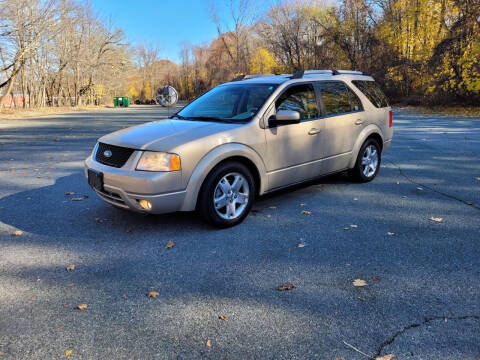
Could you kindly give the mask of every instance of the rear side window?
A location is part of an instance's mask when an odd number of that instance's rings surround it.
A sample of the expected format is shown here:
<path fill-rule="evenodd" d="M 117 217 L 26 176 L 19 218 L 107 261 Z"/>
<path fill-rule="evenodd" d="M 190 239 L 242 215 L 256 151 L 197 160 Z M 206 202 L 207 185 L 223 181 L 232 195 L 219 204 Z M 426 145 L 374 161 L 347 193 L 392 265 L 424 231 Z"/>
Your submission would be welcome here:
<path fill-rule="evenodd" d="M 343 82 L 322 81 L 317 83 L 317 85 L 321 93 L 321 96 L 325 107 L 325 111 L 327 116 L 336 115 L 350 112 L 352 111 L 352 107 L 350 103 L 349 90 Z"/>
<path fill-rule="evenodd" d="M 356 94 L 349 88 L 347 86 L 347 90 L 349 94 L 349 97 L 352 111 L 359 111 L 363 110 L 363 108 L 360 100 Z"/>
<path fill-rule="evenodd" d="M 352 82 L 370 101 L 375 107 L 380 108 L 389 106 L 387 98 L 378 85 L 375 81 L 353 80 Z"/>
<path fill-rule="evenodd" d="M 300 119 L 303 120 L 313 119 L 318 117 L 317 112 L 317 105 L 314 88 L 311 84 L 305 84 L 290 87 L 277 99 L 275 104 L 276 108 L 276 111 L 283 110 L 290 110 L 300 112 Z"/>

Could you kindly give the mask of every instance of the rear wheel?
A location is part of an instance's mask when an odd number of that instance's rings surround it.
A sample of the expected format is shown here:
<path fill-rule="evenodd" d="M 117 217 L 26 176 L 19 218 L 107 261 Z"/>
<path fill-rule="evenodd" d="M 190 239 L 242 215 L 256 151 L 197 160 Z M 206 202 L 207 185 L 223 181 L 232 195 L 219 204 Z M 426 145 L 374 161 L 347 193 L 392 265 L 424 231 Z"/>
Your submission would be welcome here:
<path fill-rule="evenodd" d="M 358 154 L 355 166 L 351 171 L 352 176 L 358 181 L 363 182 L 368 182 L 374 179 L 379 171 L 381 160 L 381 153 L 380 148 L 378 142 L 374 139 L 367 139 L 362 146 Z"/>
<path fill-rule="evenodd" d="M 228 162 L 221 164 L 210 173 L 207 177 L 200 192 L 198 202 L 198 208 L 201 214 L 208 222 L 217 227 L 223 228 L 233 226 L 241 222 L 248 214 L 251 208 L 254 198 L 256 189 L 254 179 L 247 167 L 240 163 L 236 162 Z"/>

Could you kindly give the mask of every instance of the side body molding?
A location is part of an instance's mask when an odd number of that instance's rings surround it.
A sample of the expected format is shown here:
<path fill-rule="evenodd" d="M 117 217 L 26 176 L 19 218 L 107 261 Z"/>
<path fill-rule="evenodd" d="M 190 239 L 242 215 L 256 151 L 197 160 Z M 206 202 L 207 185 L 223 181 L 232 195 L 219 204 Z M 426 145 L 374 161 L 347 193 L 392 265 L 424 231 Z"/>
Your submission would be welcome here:
<path fill-rule="evenodd" d="M 261 158 L 255 150 L 250 147 L 237 143 L 227 143 L 229 144 L 220 145 L 209 152 L 199 161 L 188 182 L 186 190 L 186 196 L 180 211 L 191 211 L 195 209 L 198 196 L 200 189 L 206 177 L 215 166 L 224 160 L 233 157 L 243 157 L 249 159 L 256 167 L 258 171 L 260 180 L 259 189 L 259 195 L 263 194 L 268 188 L 268 182 L 266 174 L 266 168 Z"/>
<path fill-rule="evenodd" d="M 349 167 L 350 169 L 354 167 L 355 165 L 356 160 L 361 147 L 364 142 L 370 135 L 374 134 L 378 134 L 382 139 L 382 144 L 379 145 L 383 147 L 384 137 L 381 130 L 377 125 L 373 124 L 370 124 L 364 128 L 360 133 L 354 145 L 352 152 L 352 157 L 350 161 Z"/>

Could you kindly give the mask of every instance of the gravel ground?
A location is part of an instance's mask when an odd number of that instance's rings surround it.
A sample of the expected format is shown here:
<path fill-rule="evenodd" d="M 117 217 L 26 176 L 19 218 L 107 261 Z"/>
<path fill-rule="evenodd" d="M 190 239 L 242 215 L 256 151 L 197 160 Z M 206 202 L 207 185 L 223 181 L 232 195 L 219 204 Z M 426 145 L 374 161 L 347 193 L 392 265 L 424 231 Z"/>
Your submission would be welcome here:
<path fill-rule="evenodd" d="M 364 359 L 388 354 L 394 354 L 396 359 L 480 359 L 480 118 L 427 115 L 396 109 L 394 143 L 384 156 L 380 175 L 369 184 L 354 184 L 344 175 L 338 175 L 258 199 L 251 214 L 239 227 L 219 231 L 204 224 L 195 213 L 146 216 L 115 209 L 98 198 L 88 186 L 81 166 L 99 136 L 114 130 L 165 116 L 165 110 L 154 105 L 49 116 L 23 120 L 0 121 L 0 359 L 61 359 L 71 349 L 70 359 Z M 280 292 L 276 288 L 290 281 L 296 289 Z M 356 278 L 367 281 L 364 288 L 351 285 Z M 164 247 L 170 239 L 176 243 L 172 250 Z M 83 302 L 89 307 L 82 311 L 74 309 Z M 158 291 L 158 297 L 148 298 L 148 291 Z M 444 218 L 442 222 L 430 221 L 430 217 Z M 70 264 L 77 266 L 74 271 L 65 271 Z M 18 230 L 24 232 L 19 236 L 11 235 Z"/>

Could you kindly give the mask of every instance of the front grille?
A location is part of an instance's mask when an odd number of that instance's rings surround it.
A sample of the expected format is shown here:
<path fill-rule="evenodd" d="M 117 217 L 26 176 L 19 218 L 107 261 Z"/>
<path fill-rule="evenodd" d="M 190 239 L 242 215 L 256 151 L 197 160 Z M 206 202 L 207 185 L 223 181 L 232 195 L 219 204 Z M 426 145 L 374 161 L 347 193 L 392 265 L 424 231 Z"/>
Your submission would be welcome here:
<path fill-rule="evenodd" d="M 118 168 L 122 167 L 127 161 L 130 157 L 134 151 L 134 149 L 105 144 L 100 142 L 95 156 L 96 161 L 106 165 Z M 109 151 L 112 153 L 110 157 L 105 156 L 105 151 Z"/>

